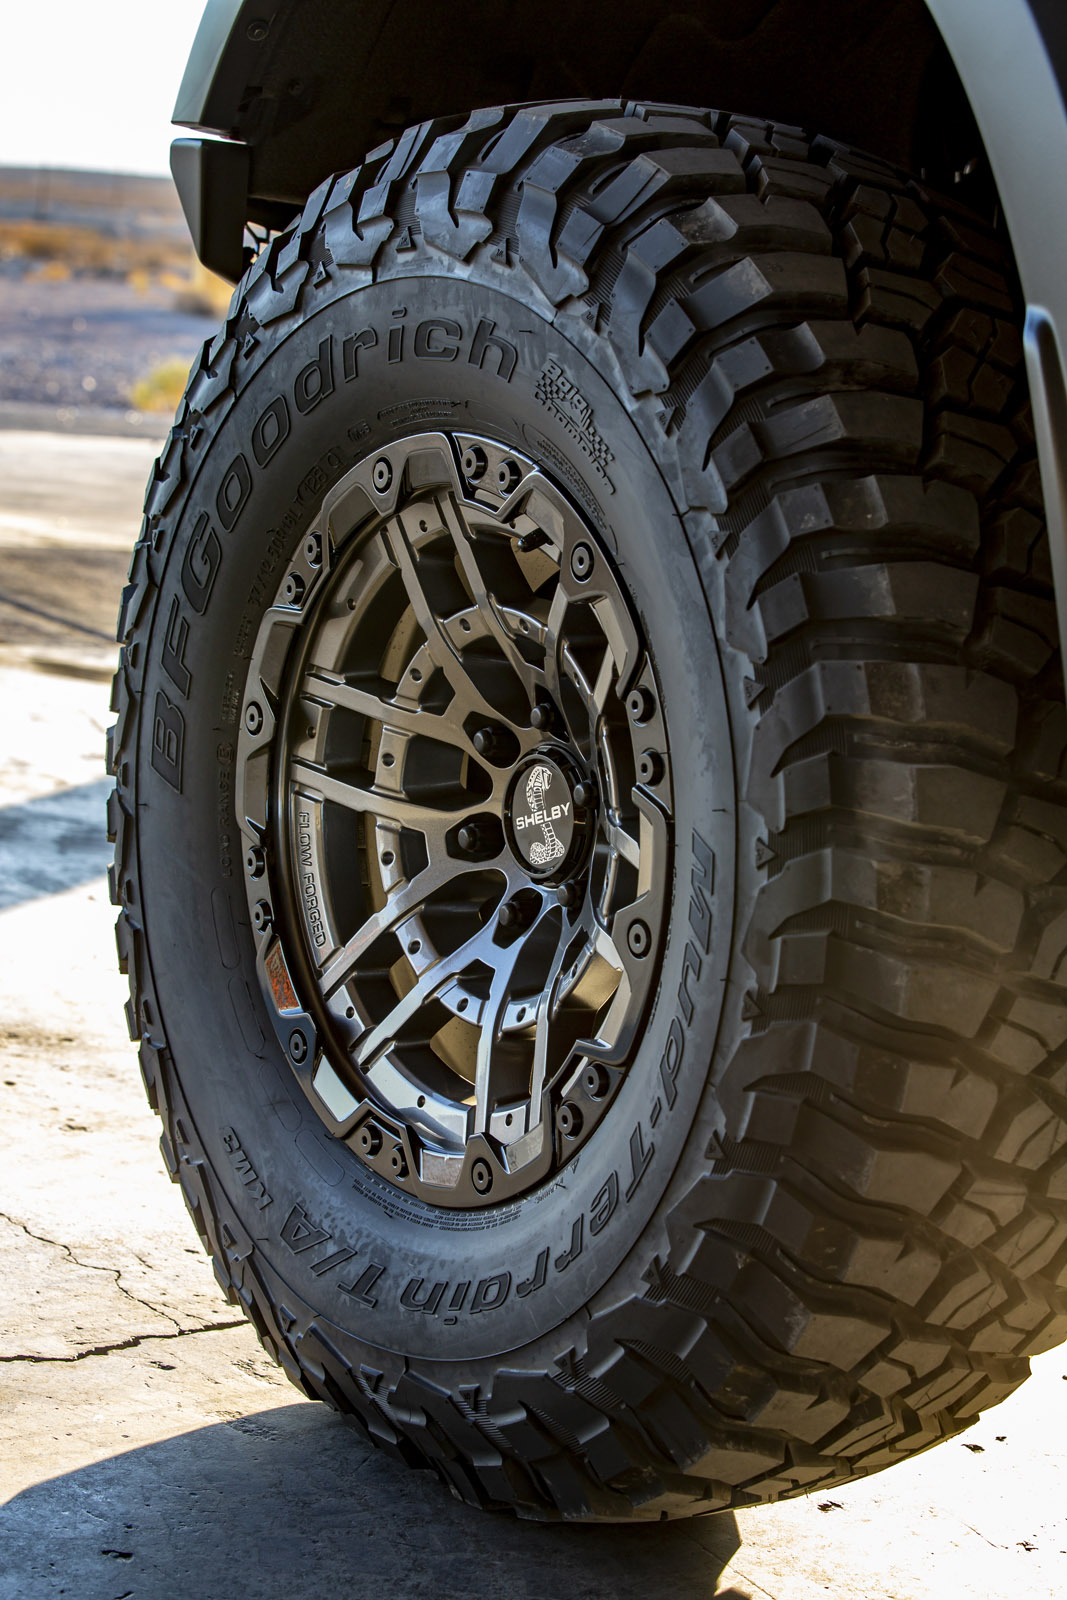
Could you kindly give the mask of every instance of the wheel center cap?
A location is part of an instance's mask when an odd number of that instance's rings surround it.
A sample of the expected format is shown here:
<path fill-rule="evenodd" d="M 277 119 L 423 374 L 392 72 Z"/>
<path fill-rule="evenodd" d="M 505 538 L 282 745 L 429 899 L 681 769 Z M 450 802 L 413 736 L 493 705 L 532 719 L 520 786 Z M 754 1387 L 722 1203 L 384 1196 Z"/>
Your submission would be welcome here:
<path fill-rule="evenodd" d="M 531 875 L 540 878 L 554 877 L 567 870 L 575 854 L 581 831 L 576 814 L 572 781 L 559 760 L 540 751 L 535 757 L 520 767 L 512 782 L 507 809 L 508 832 L 513 851 Z"/>

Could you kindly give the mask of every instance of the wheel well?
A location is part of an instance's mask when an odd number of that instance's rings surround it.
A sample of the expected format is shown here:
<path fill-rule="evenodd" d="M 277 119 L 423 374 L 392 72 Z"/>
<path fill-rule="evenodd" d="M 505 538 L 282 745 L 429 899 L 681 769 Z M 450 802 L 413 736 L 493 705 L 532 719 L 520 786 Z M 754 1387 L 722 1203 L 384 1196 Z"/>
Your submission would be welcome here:
<path fill-rule="evenodd" d="M 922 173 L 937 186 L 948 187 L 967 169 L 971 204 L 982 200 L 981 143 L 961 84 L 923 0 L 678 0 L 664 8 L 641 0 L 542 0 L 536 8 L 516 0 L 467 0 L 463 7 L 427 6 L 424 0 L 302 0 L 277 7 L 266 52 L 248 56 L 243 27 L 231 47 L 247 59 L 228 62 L 228 114 L 211 125 L 252 145 L 251 195 L 261 200 L 300 203 L 324 175 L 356 165 L 367 151 L 413 122 L 500 102 L 616 96 L 749 112 L 829 134 Z"/>

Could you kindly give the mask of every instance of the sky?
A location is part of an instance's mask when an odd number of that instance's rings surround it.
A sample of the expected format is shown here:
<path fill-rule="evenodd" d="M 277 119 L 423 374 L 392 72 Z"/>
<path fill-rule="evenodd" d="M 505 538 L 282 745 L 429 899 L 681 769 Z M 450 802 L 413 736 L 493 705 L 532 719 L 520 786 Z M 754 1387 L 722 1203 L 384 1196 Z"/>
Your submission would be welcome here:
<path fill-rule="evenodd" d="M 180 133 L 169 120 L 194 34 L 204 8 L 204 0 L 22 0 L 5 8 L 2 49 L 7 64 L 0 101 L 0 165 L 54 166 L 154 174 L 167 173 L 169 144 Z"/>

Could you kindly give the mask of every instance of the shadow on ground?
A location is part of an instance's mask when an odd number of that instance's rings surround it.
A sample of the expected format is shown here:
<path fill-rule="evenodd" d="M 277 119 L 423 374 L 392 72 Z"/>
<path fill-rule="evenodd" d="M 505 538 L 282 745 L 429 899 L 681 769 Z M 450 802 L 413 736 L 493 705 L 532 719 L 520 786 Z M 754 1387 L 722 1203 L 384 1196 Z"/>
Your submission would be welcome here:
<path fill-rule="evenodd" d="M 113 854 L 106 837 L 106 805 L 113 784 L 106 778 L 0 808 L 0 909 L 64 891 L 105 875 Z"/>
<path fill-rule="evenodd" d="M 43 1600 L 67 1594 L 80 1600 L 164 1600 L 181 1593 L 199 1600 L 312 1600 L 363 1600 L 671 1600 L 709 1600 L 740 1541 L 733 1515 L 651 1527 L 537 1525 L 475 1511 L 452 1501 L 433 1475 L 409 1470 L 361 1443 L 339 1419 L 317 1406 L 296 1404 L 228 1421 L 101 1461 L 27 1489 L 0 1510 L 0 1595 L 5 1600 Z M 750 1600 L 738 1589 L 724 1589 L 719 1600 Z"/>

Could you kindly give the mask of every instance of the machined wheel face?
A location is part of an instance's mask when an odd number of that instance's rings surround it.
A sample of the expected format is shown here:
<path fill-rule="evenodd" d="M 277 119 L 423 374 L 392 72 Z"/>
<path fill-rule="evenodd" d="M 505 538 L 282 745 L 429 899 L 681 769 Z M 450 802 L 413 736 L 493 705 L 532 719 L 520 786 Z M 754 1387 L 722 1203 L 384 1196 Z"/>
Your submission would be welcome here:
<path fill-rule="evenodd" d="M 510 1199 L 546 1179 L 591 1138 L 621 1083 L 652 985 L 663 922 L 671 835 L 671 761 L 655 675 L 631 605 L 607 553 L 562 491 L 529 459 L 487 438 L 420 433 L 365 459 L 332 489 L 263 619 L 247 682 L 238 755 L 237 811 L 246 846 L 246 881 L 262 989 L 293 1070 L 322 1121 L 384 1179 L 438 1206 L 479 1207 Z"/>

